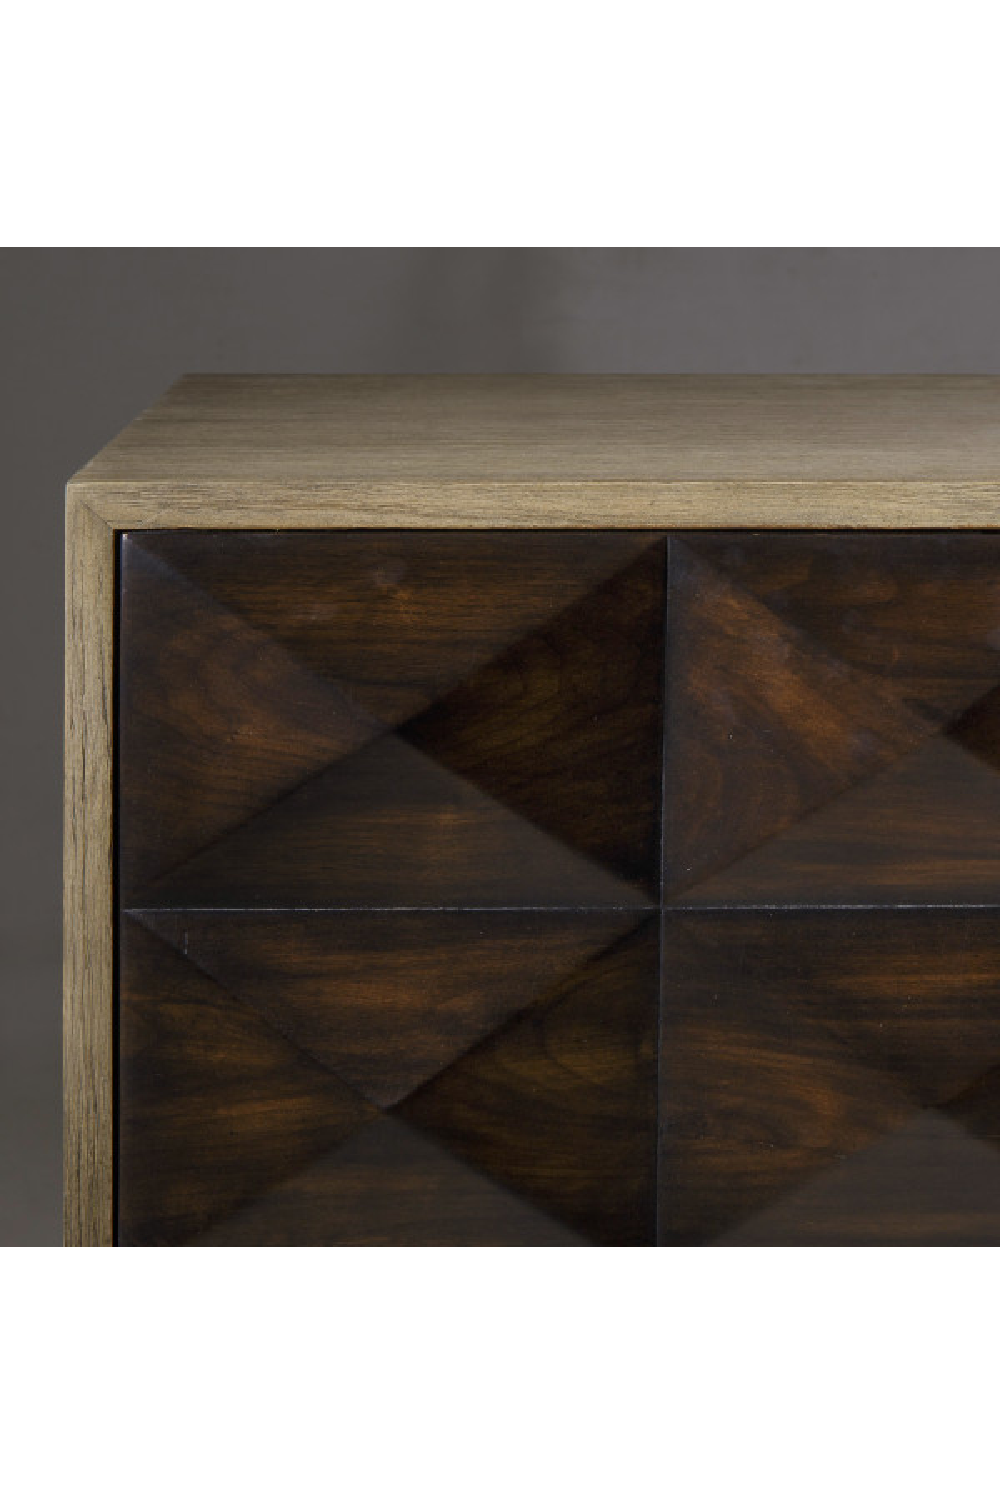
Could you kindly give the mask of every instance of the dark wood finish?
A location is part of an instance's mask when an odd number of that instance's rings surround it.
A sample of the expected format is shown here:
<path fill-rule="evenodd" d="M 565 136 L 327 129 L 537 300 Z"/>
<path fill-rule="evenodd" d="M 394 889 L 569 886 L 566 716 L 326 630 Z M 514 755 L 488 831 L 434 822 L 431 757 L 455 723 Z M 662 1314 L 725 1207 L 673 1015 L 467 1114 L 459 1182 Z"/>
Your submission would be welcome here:
<path fill-rule="evenodd" d="M 177 531 L 124 538 L 121 563 L 119 865 L 119 1240 L 135 1244 L 971 1244 L 1000 1242 L 1000 538 L 940 535 Z"/>
<path fill-rule="evenodd" d="M 449 1149 L 598 1244 L 645 1244 L 655 1239 L 655 1157 L 658 937 L 655 918 L 587 964 L 575 975 L 400 1105 L 403 1116 L 446 1144 Z"/>
<path fill-rule="evenodd" d="M 1000 673 L 1000 541 L 978 537 L 752 536 L 671 540 L 664 880 L 670 897 L 682 905 L 818 903 L 982 902 L 1000 899 L 1000 721 L 994 695 Z"/>
<path fill-rule="evenodd" d="M 510 647 L 598 588 L 650 546 L 649 532 L 412 532 L 398 531 L 166 532 L 145 535 L 141 543 L 214 600 L 285 649 L 307 669 L 331 683 L 385 727 L 395 727 L 428 708 Z"/>
<path fill-rule="evenodd" d="M 885 692 L 883 686 L 832 660 L 699 557 L 686 540 L 670 540 L 665 839 L 665 884 L 668 894 L 685 896 L 711 877 L 857 783 L 885 768 L 931 733 L 926 724 Z"/>
<path fill-rule="evenodd" d="M 464 1164 L 400 1120 L 382 1116 L 316 1162 L 200 1236 L 195 1243 L 204 1245 L 299 1246 L 365 1245 L 378 1246 L 569 1246 L 587 1243 L 570 1230 Z"/>
<path fill-rule="evenodd" d="M 902 1127 L 775 1202 L 716 1241 L 719 1245 L 884 1246 L 996 1246 L 1000 1241 L 1000 1156 L 995 1146 L 981 1144 L 943 1116 L 925 1113 L 912 1117 Z"/>
<path fill-rule="evenodd" d="M 692 905 L 774 903 L 848 904 L 861 902 L 885 905 L 918 902 L 954 904 L 1000 902 L 1000 775 L 944 736 L 934 738 L 880 774 L 850 790 L 761 845 L 693 890 L 682 892 L 679 899 Z"/>
<path fill-rule="evenodd" d="M 770 533 L 711 533 L 688 538 L 687 546 L 712 568 L 817 645 L 831 658 L 876 681 L 932 724 L 941 725 L 1000 683 L 1000 536 L 990 534 Z"/>
<path fill-rule="evenodd" d="M 404 729 L 407 740 L 540 828 L 656 898 L 659 884 L 665 545 L 657 541 L 632 563 L 487 665 Z"/>
<path fill-rule="evenodd" d="M 167 1244 L 187 1242 L 233 1210 L 299 1169 L 375 1116 L 376 1110 L 259 1017 L 138 925 L 126 920 L 121 931 L 119 1013 L 118 1239 L 121 1244 Z"/>
<path fill-rule="evenodd" d="M 379 1108 L 395 1104 L 539 998 L 635 924 L 632 913 L 474 912 L 354 912 L 301 914 L 162 912 L 143 915 L 144 923 L 323 1066 Z"/>
<path fill-rule="evenodd" d="M 255 906 L 469 906 L 642 907 L 650 898 L 394 735 L 387 734 L 351 758 L 339 762 L 148 888 L 147 897 L 153 904 L 228 907 Z"/>
<path fill-rule="evenodd" d="M 153 533 L 123 544 L 121 701 L 123 785 L 120 813 L 121 880 L 126 904 L 640 905 L 656 899 L 658 879 L 664 545 L 648 534 L 261 533 Z"/>
<path fill-rule="evenodd" d="M 119 756 L 126 773 L 120 779 L 118 833 L 120 890 L 127 904 L 145 884 L 265 807 L 309 776 L 367 741 L 380 727 L 333 684 L 316 678 L 277 643 L 193 585 L 150 549 L 150 539 L 122 539 L 120 569 Z"/>
<path fill-rule="evenodd" d="M 752 1242 L 771 1234 L 773 1243 L 814 1243 L 818 1223 L 830 1243 L 933 1243 L 1000 1232 L 1000 1173 L 983 1172 L 984 1153 L 971 1137 L 994 1138 L 994 1067 L 1000 1064 L 1000 924 L 994 911 L 785 911 L 673 913 L 665 918 L 661 1088 L 661 1232 L 667 1243 Z M 963 1231 L 954 1216 L 970 1194 L 962 1189 L 937 1198 L 930 1184 L 961 1173 L 967 1156 L 975 1183 L 994 1183 Z M 879 1184 L 894 1208 L 884 1224 L 880 1221 Z M 918 1182 L 922 1144 L 927 1141 L 929 1181 Z"/>

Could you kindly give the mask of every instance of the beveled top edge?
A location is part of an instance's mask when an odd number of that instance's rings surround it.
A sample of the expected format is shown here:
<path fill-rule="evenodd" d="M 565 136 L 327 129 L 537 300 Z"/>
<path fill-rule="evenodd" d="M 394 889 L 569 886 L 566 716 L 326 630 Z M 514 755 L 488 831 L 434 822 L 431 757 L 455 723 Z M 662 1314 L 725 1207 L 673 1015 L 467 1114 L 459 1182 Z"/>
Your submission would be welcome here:
<path fill-rule="evenodd" d="M 958 513 L 970 501 L 978 506 L 976 524 L 992 524 L 982 514 L 1000 495 L 1000 376 L 267 376 L 184 376 L 77 473 L 70 484 L 99 509 L 103 491 L 139 500 L 199 498 L 239 509 L 370 503 L 378 509 L 408 507 L 419 513 L 449 507 L 455 524 L 470 524 L 454 507 L 495 503 L 498 524 L 545 524 L 546 508 L 579 505 L 577 524 L 590 525 L 592 508 L 609 514 L 600 524 L 681 524 L 677 508 L 722 507 L 725 515 L 705 515 L 701 524 L 737 524 L 744 503 L 750 523 L 767 492 L 799 508 L 809 494 L 840 506 L 849 525 L 865 490 L 878 505 L 893 491 L 910 506 L 936 502 L 949 513 L 938 524 L 971 524 Z"/>

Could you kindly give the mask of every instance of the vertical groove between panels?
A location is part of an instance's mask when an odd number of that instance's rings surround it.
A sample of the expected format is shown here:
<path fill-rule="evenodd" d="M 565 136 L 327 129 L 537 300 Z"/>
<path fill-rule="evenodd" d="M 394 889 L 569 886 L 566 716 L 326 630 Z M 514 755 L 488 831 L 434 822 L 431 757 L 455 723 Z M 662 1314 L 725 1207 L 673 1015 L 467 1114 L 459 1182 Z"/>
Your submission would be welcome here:
<path fill-rule="evenodd" d="M 656 1081 L 655 1206 L 655 1241 L 659 1246 L 664 1238 L 661 1219 L 661 1158 L 662 1152 L 661 1087 L 664 1017 L 664 961 L 666 844 L 667 768 L 667 744 L 671 578 L 671 537 L 668 533 L 664 548 L 664 590 L 662 614 L 661 713 L 661 748 L 659 896 L 660 904 L 658 927 L 658 971 Z"/>

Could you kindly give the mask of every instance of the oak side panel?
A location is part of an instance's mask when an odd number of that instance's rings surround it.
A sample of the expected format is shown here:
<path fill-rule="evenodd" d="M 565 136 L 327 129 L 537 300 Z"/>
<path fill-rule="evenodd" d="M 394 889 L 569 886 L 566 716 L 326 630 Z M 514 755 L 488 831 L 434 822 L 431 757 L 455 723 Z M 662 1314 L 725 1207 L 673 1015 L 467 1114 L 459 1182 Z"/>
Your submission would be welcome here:
<path fill-rule="evenodd" d="M 66 682 L 64 843 L 64 1242 L 71 1246 L 107 1246 L 113 1243 L 113 886 L 112 878 L 113 716 L 113 644 L 115 572 L 114 531 L 70 493 L 66 513 Z"/>

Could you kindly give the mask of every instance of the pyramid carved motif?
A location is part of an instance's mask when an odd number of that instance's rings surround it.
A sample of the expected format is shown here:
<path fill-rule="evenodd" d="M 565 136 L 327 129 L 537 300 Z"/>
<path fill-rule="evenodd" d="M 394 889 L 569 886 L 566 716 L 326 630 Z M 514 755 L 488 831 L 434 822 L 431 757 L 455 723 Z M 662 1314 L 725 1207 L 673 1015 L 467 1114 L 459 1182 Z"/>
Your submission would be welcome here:
<path fill-rule="evenodd" d="M 620 532 L 155 532 L 121 538 L 117 875 L 120 922 L 118 1239 L 133 1244 L 1000 1243 L 1000 538 L 980 535 Z"/>

